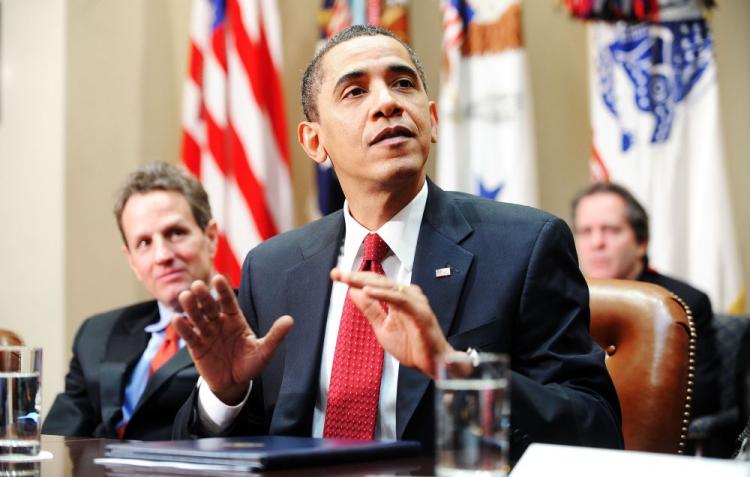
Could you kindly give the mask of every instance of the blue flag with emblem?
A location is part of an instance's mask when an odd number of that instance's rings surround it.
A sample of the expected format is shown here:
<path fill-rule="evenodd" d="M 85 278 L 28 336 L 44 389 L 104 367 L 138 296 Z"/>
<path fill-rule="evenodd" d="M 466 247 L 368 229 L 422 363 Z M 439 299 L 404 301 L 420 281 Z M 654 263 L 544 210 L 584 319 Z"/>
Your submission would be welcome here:
<path fill-rule="evenodd" d="M 593 180 L 617 182 L 629 188 L 648 210 L 650 217 L 649 263 L 657 270 L 679 277 L 707 292 L 716 310 L 739 312 L 744 309 L 744 288 L 725 168 L 718 100 L 718 90 L 712 34 L 696 0 L 661 4 L 658 21 L 594 23 L 590 26 L 590 98 L 593 138 L 591 168 Z"/>

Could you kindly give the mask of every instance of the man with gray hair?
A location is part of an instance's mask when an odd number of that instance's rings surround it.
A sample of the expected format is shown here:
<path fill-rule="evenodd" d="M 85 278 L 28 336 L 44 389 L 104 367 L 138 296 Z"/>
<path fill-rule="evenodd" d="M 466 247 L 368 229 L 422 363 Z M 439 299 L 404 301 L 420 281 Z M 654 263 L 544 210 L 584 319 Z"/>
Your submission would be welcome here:
<path fill-rule="evenodd" d="M 134 274 L 154 299 L 97 315 L 86 320 L 78 330 L 73 347 L 73 356 L 65 383 L 65 391 L 58 395 L 44 423 L 43 434 L 150 440 L 168 439 L 176 412 L 195 386 L 198 375 L 183 342 L 170 324 L 173 315 L 182 311 L 177 296 L 195 280 L 208 280 L 212 274 L 217 242 L 217 226 L 212 217 L 207 195 L 199 182 L 185 171 L 161 162 L 153 162 L 140 167 L 128 177 L 116 200 L 114 212 L 123 242 L 122 249 Z"/>

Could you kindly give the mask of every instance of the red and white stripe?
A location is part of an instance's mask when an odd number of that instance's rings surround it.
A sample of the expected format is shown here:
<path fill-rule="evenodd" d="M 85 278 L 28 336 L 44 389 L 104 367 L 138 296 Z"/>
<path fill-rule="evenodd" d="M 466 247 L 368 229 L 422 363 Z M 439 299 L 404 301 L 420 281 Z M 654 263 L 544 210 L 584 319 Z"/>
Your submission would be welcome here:
<path fill-rule="evenodd" d="M 449 51 L 459 47 L 463 42 L 463 23 L 460 15 L 453 5 L 448 2 L 441 3 L 442 21 L 443 26 L 442 47 L 444 51 Z"/>
<path fill-rule="evenodd" d="M 281 62 L 280 23 L 275 0 L 227 0 L 225 22 L 212 31 L 213 14 L 209 0 L 195 0 L 190 34 L 191 46 L 189 74 L 185 85 L 183 115 L 183 161 L 186 167 L 201 180 L 208 194 L 214 216 L 220 228 L 219 248 L 216 259 L 217 271 L 226 275 L 235 286 L 239 283 L 241 262 L 248 251 L 263 240 L 292 227 L 293 223 L 290 163 L 280 69 Z"/>
<path fill-rule="evenodd" d="M 332 15 L 327 28 L 327 37 L 330 38 L 352 25 L 352 20 L 351 11 L 347 0 L 335 0 Z"/>

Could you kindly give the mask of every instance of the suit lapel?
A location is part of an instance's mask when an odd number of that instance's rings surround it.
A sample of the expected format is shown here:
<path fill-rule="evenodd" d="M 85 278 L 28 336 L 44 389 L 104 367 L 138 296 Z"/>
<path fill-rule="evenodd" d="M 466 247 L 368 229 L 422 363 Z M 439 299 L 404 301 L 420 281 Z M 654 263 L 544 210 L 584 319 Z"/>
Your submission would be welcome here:
<path fill-rule="evenodd" d="M 158 320 L 158 308 L 154 301 L 153 310 L 138 317 L 123 316 L 114 327 L 108 343 L 107 352 L 105 359 L 100 368 L 100 401 L 102 416 L 102 422 L 114 429 L 114 419 L 118 416 L 122 406 L 122 400 L 126 384 L 126 373 L 141 356 L 147 344 L 148 337 L 144 330 L 145 326 Z"/>
<path fill-rule="evenodd" d="M 458 244 L 473 231 L 461 212 L 443 191 L 428 182 L 429 189 L 426 207 L 419 234 L 413 267 L 412 283 L 420 286 L 427 297 L 446 337 L 453 322 L 467 274 L 472 264 L 473 255 Z M 430 379 L 419 371 L 401 366 L 399 370 L 397 393 L 397 413 L 396 417 L 397 437 L 402 438 L 405 429 L 430 383 Z M 450 275 L 441 277 L 436 277 L 436 270 L 450 268 Z"/>
<path fill-rule="evenodd" d="M 168 361 L 158 368 L 148 381 L 143 393 L 133 413 L 134 416 L 139 410 L 163 384 L 179 371 L 192 365 L 192 360 L 189 354 L 187 347 L 183 347 Z"/>
<path fill-rule="evenodd" d="M 321 232 L 310 234 L 310 240 L 301 246 L 302 261 L 286 271 L 287 309 L 296 322 L 284 344 L 286 350 L 283 375 L 271 425 L 272 433 L 293 435 L 310 435 L 312 428 L 312 418 L 317 392 L 323 340 L 332 284 L 329 275 L 330 269 L 336 264 L 344 232 L 343 215 L 340 213 L 323 219 Z"/>

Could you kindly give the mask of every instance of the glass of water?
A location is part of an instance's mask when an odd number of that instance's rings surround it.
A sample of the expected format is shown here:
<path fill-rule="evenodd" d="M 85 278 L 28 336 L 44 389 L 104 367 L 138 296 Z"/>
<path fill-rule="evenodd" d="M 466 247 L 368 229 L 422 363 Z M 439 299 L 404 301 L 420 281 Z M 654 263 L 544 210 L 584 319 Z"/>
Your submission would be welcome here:
<path fill-rule="evenodd" d="M 479 476 L 494 477 L 507 476 L 509 469 L 510 387 L 510 367 L 507 355 L 471 352 L 473 353 L 449 353 L 438 358 L 436 380 L 436 475 L 441 476 Z"/>
<path fill-rule="evenodd" d="M 40 452 L 41 405 L 41 377 L 42 349 L 19 346 L 0 346 L 0 458 L 10 456 L 23 457 L 21 456 L 36 457 Z"/>

